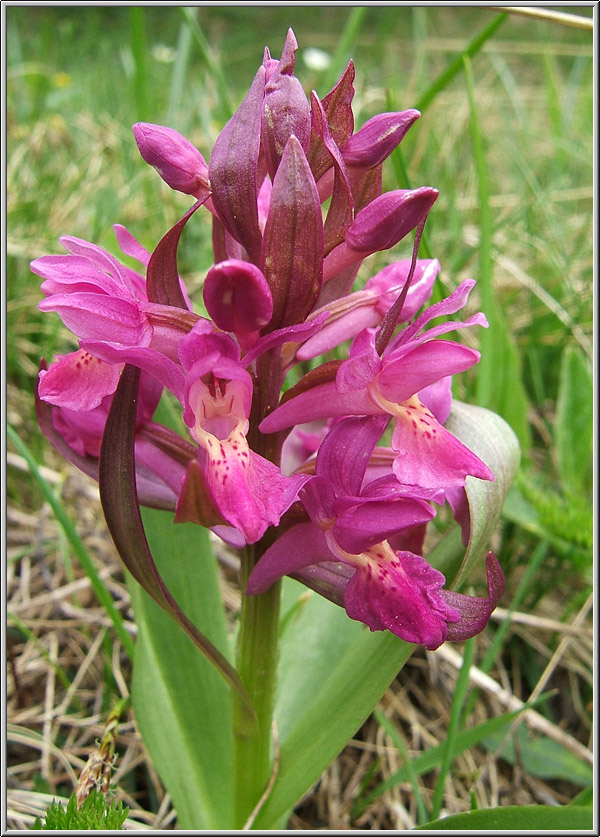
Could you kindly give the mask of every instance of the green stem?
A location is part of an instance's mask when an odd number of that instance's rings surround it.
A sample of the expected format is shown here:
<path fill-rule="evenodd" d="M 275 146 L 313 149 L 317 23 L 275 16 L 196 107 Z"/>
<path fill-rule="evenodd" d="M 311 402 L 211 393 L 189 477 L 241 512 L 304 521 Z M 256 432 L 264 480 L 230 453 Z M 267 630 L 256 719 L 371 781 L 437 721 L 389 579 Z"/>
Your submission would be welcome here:
<path fill-rule="evenodd" d="M 243 704 L 237 694 L 233 695 L 235 806 L 236 826 L 241 829 L 249 818 L 267 787 L 273 771 L 271 732 L 277 672 L 280 594 L 281 585 L 277 582 L 263 594 L 256 596 L 242 596 L 242 603 L 237 654 L 237 670 L 247 690 L 256 713 L 256 723 L 250 722 Z M 245 588 L 249 574 L 267 545 L 260 544 L 246 547 L 241 563 L 241 590 Z"/>
<path fill-rule="evenodd" d="M 234 767 L 235 821 L 238 828 L 249 827 L 268 787 L 274 771 L 272 743 L 272 727 L 277 675 L 281 582 L 274 584 L 264 594 L 253 596 L 244 595 L 249 576 L 259 559 L 272 544 L 275 536 L 271 527 L 258 543 L 247 545 L 241 554 L 240 585 L 242 596 L 236 666 L 256 714 L 256 721 L 249 718 L 246 708 L 237 693 L 233 696 Z M 280 460 L 281 444 L 278 434 L 263 435 L 257 431 L 260 421 L 277 404 L 284 376 L 279 350 L 272 350 L 258 360 L 256 372 L 257 383 L 255 387 L 247 437 L 252 449 L 265 458 L 277 464 Z"/>

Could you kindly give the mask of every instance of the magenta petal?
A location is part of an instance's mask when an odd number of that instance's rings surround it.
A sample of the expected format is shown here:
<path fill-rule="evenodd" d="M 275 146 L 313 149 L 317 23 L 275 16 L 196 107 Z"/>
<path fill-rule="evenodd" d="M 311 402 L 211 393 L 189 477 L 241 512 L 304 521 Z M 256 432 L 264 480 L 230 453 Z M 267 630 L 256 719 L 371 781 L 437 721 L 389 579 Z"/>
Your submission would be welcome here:
<path fill-rule="evenodd" d="M 268 527 L 278 525 L 281 516 L 297 498 L 298 491 L 310 477 L 306 475 L 289 477 L 283 476 L 277 466 L 251 451 L 238 434 L 226 440 L 216 440 L 207 445 L 206 484 L 211 494 L 214 505 L 224 520 L 243 534 L 246 543 L 254 543 L 260 539 Z"/>
<path fill-rule="evenodd" d="M 125 277 L 127 269 L 116 260 L 112 255 L 102 248 L 88 241 L 72 236 L 62 236 L 59 240 L 68 252 L 77 256 L 83 256 L 88 259 L 95 265 L 110 276 L 119 280 L 125 288 L 127 284 Z"/>
<path fill-rule="evenodd" d="M 452 294 L 426 309 L 416 320 L 397 335 L 390 345 L 389 350 L 394 350 L 398 345 L 403 345 L 417 338 L 418 333 L 433 319 L 440 316 L 448 316 L 455 313 L 464 307 L 472 290 L 476 283 L 471 278 L 461 283 Z M 447 322 L 437 328 L 444 329 L 439 331 L 432 329 L 419 339 L 428 339 L 458 327 L 462 327 L 467 324 L 455 322 L 451 323 Z"/>
<path fill-rule="evenodd" d="M 54 311 L 58 313 L 65 326 L 80 338 L 87 339 L 109 340 L 130 345 L 149 345 L 153 330 L 141 312 L 138 304 L 128 300 L 97 293 L 68 293 L 66 294 L 55 294 L 41 301 L 38 306 L 41 311 Z"/>
<path fill-rule="evenodd" d="M 440 424 L 444 424 L 449 416 L 452 404 L 452 376 L 449 375 L 425 387 L 417 393 L 419 399 L 430 411 Z"/>
<path fill-rule="evenodd" d="M 306 423 L 318 419 L 338 416 L 355 415 L 375 415 L 381 413 L 381 409 L 371 399 L 366 391 L 344 393 L 339 393 L 335 382 L 316 386 L 290 399 L 276 409 L 265 418 L 259 426 L 259 430 L 263 433 L 271 433 L 293 425 Z"/>
<path fill-rule="evenodd" d="M 263 592 L 276 581 L 285 575 L 298 571 L 314 563 L 336 560 L 328 548 L 323 533 L 316 527 L 309 523 L 301 523 L 294 526 L 281 535 L 260 559 L 250 575 L 246 589 L 247 595 L 255 595 Z"/>
<path fill-rule="evenodd" d="M 346 233 L 346 243 L 353 251 L 370 253 L 391 248 L 420 223 L 424 220 L 439 195 L 438 191 L 430 187 L 422 187 L 415 190 L 399 190 L 387 192 L 374 200 L 360 211 Z"/>
<path fill-rule="evenodd" d="M 320 444 L 317 457 L 317 473 L 325 478 L 322 481 L 328 493 L 336 497 L 358 497 L 371 454 L 381 436 L 387 422 L 387 417 L 349 417 L 335 424 Z"/>
<path fill-rule="evenodd" d="M 448 605 L 457 610 L 460 615 L 460 619 L 448 625 L 448 634 L 447 639 L 451 641 L 463 641 L 481 632 L 486 626 L 493 611 L 496 607 L 505 590 L 505 578 L 498 561 L 493 553 L 489 552 L 486 558 L 486 567 L 488 587 L 488 598 L 469 596 L 452 591 L 442 590 L 441 595 Z"/>
<path fill-rule="evenodd" d="M 348 359 L 341 363 L 336 376 L 336 386 L 340 394 L 354 392 L 367 388 L 382 369 L 382 362 L 375 348 L 376 331 L 372 329 L 366 329 L 357 336 L 350 349 Z"/>
<path fill-rule="evenodd" d="M 114 224 L 113 227 L 117 241 L 122 252 L 133 258 L 146 268 L 151 257 L 151 253 L 137 241 L 127 228 L 120 224 Z"/>
<path fill-rule="evenodd" d="M 327 317 L 327 312 L 323 312 L 315 317 L 302 323 L 284 327 L 271 332 L 260 338 L 259 340 L 244 357 L 244 362 L 247 366 L 267 351 L 278 346 L 288 343 L 296 344 L 301 343 L 316 334 L 321 328 Z"/>
<path fill-rule="evenodd" d="M 168 389 L 182 402 L 184 391 L 184 376 L 179 366 L 156 350 L 145 347 L 126 347 L 113 344 L 90 340 L 81 342 L 82 347 L 88 350 L 94 355 L 109 363 L 116 364 L 129 363 L 146 372 Z"/>
<path fill-rule="evenodd" d="M 434 517 L 435 511 L 430 505 L 418 500 L 402 499 L 380 501 L 362 502 L 340 514 L 332 528 L 333 534 L 338 544 L 346 551 L 353 554 L 359 554 L 397 533 L 426 523 Z"/>
<path fill-rule="evenodd" d="M 410 403 L 406 406 L 398 406 L 394 413 L 396 420 L 392 438 L 392 446 L 397 455 L 393 465 L 393 470 L 399 482 L 432 488 L 464 485 L 467 475 L 493 481 L 494 476 L 490 469 L 473 453 L 441 425 L 435 419 L 422 405 Z"/>
<path fill-rule="evenodd" d="M 442 574 L 430 566 L 425 559 L 409 552 L 397 552 L 393 560 L 377 563 L 377 547 L 369 553 L 376 559 L 364 566 L 359 567 L 348 583 L 344 598 L 345 609 L 351 618 L 364 622 L 373 631 L 387 629 L 406 641 L 425 646 L 432 651 L 446 640 L 448 632 L 448 621 L 457 621 L 460 615 L 445 599 L 441 588 L 445 580 Z"/>
<path fill-rule="evenodd" d="M 100 406 L 105 396 L 113 394 L 117 387 L 123 364 L 113 364 L 104 362 L 83 349 L 63 356 L 58 356 L 48 369 L 40 371 L 38 391 L 41 399 L 58 406 L 85 412 Z"/>
<path fill-rule="evenodd" d="M 116 280 L 100 269 L 86 257 L 73 255 L 42 256 L 30 263 L 30 270 L 44 279 L 41 286 L 42 291 L 47 296 L 51 295 L 80 292 L 87 292 L 105 294 L 127 298 L 131 295 L 120 281 Z"/>
<path fill-rule="evenodd" d="M 476 350 L 450 341 L 435 340 L 419 345 L 396 359 L 392 355 L 384 358 L 382 371 L 377 375 L 376 382 L 377 389 L 386 400 L 395 403 L 405 401 L 422 389 L 446 377 L 465 371 L 478 362 L 480 355 Z"/>
<path fill-rule="evenodd" d="M 382 317 L 389 310 L 401 292 L 408 277 L 411 266 L 411 260 L 405 259 L 393 263 L 384 268 L 370 279 L 365 286 L 365 290 L 377 295 L 377 307 Z M 435 279 L 441 268 L 438 259 L 421 259 L 417 262 L 408 292 L 398 322 L 407 322 L 412 319 L 419 309 L 430 297 Z"/>

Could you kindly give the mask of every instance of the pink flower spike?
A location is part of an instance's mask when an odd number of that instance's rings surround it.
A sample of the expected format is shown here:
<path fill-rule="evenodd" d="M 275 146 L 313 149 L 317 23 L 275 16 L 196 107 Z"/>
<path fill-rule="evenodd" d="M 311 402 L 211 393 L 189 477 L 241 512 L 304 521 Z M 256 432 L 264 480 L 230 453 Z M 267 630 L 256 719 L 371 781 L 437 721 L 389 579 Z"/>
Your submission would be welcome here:
<path fill-rule="evenodd" d="M 209 271 L 206 277 L 203 290 L 204 301 L 209 314 L 220 329 L 234 333 L 243 349 L 249 348 L 257 341 L 259 330 L 268 324 L 273 312 L 273 301 L 269 286 L 261 270 L 251 263 L 235 259 L 231 259 L 214 265 Z"/>
<path fill-rule="evenodd" d="M 173 189 L 194 196 L 199 200 L 203 197 L 208 197 L 210 190 L 208 175 L 208 166 L 203 156 L 194 145 L 172 128 L 146 123 L 136 123 L 132 130 L 142 158 L 157 170 L 163 180 Z"/>

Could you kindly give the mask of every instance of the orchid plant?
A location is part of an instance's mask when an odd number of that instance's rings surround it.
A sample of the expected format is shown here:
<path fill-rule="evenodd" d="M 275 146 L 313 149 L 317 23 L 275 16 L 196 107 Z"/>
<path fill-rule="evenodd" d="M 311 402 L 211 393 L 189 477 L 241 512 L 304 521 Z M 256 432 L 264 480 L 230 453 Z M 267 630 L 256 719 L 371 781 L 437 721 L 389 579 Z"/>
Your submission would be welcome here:
<path fill-rule="evenodd" d="M 329 94 L 307 98 L 294 72 L 296 40 L 290 29 L 278 61 L 267 50 L 244 100 L 217 138 L 208 162 L 195 146 L 171 128 L 141 122 L 132 128 L 141 155 L 170 187 L 196 201 L 150 253 L 121 224 L 114 227 L 120 249 L 141 268 L 134 270 L 95 244 L 69 236 L 60 239 L 68 254 L 43 256 L 30 266 L 43 280 L 41 310 L 55 312 L 79 340 L 79 349 L 41 366 L 36 396 L 39 425 L 62 455 L 98 481 L 108 529 L 129 572 L 138 631 L 133 694 L 138 725 L 185 828 L 281 828 L 293 806 L 359 727 L 416 645 L 433 650 L 445 642 L 466 640 L 484 629 L 505 588 L 502 569 L 487 545 L 519 457 L 514 434 L 498 416 L 452 399 L 452 378 L 477 364 L 479 352 L 446 336 L 462 328 L 487 327 L 483 313 L 452 319 L 466 304 L 475 283 L 469 280 L 419 314 L 430 297 L 441 266 L 436 259 L 418 259 L 420 234 L 439 193 L 431 186 L 382 192 L 382 166 L 420 115 L 416 110 L 378 114 L 356 131 L 352 108 L 355 70 L 351 62 Z M 211 218 L 214 261 L 203 282 L 204 312 L 197 314 L 178 270 L 177 255 L 182 231 L 201 207 Z M 210 545 L 219 539 L 239 561 L 241 607 L 233 640 L 227 634 Z M 412 257 L 391 261 L 366 281 L 356 279 L 371 255 L 390 251 L 414 230 Z M 455 517 L 462 542 L 451 550 L 430 537 L 444 508 Z M 458 589 L 485 556 L 487 593 L 474 596 Z M 169 397 L 179 410 L 180 423 L 159 420 L 161 404 Z M 167 555 L 156 560 L 150 532 L 158 519 Z M 171 585 L 183 549 L 188 557 Z"/>

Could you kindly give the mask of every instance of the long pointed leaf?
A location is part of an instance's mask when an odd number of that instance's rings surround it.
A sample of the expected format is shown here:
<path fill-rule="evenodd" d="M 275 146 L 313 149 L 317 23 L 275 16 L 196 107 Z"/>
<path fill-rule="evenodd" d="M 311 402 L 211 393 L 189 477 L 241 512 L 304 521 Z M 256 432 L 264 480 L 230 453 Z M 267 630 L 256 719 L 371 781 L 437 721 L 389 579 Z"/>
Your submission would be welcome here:
<path fill-rule="evenodd" d="M 176 620 L 200 650 L 220 672 L 230 685 L 239 691 L 251 714 L 253 712 L 247 693 L 237 673 L 225 657 L 196 627 L 183 612 L 163 582 L 148 545 L 140 512 L 135 481 L 134 450 L 134 423 L 140 371 L 127 364 L 121 377 L 106 424 L 101 450 L 99 472 L 100 496 L 106 520 L 113 539 L 123 561 L 133 576 L 153 599 Z"/>
<path fill-rule="evenodd" d="M 181 234 L 188 220 L 205 201 L 206 197 L 194 204 L 182 217 L 163 237 L 153 252 L 147 267 L 147 287 L 148 297 L 151 302 L 181 308 L 187 310 L 188 306 L 184 298 L 180 283 L 177 265 L 177 250 Z"/>
<path fill-rule="evenodd" d="M 592 807 L 571 805 L 565 806 L 534 805 L 530 806 L 508 806 L 499 808 L 470 811 L 427 823 L 416 828 L 435 832 L 439 830 L 476 831 L 481 832 L 498 831 L 522 833 L 524 831 L 537 831 L 541 833 L 550 833 L 555 831 L 578 832 L 593 832 L 594 822 L 594 813 Z"/>
<path fill-rule="evenodd" d="M 135 580 L 129 577 L 129 585 L 138 633 L 132 683 L 132 693 L 136 722 L 152 760 L 173 801 L 177 816 L 177 828 L 185 830 L 214 830 L 232 828 L 232 785 L 228 779 L 232 770 L 231 702 L 228 687 L 219 674 L 182 632 L 173 619 L 148 596 Z M 207 530 L 192 524 L 172 525 L 172 518 L 168 513 L 143 509 L 143 520 L 153 554 L 165 582 L 194 622 L 224 654 L 228 652 L 227 623 L 219 587 L 218 573 Z"/>

